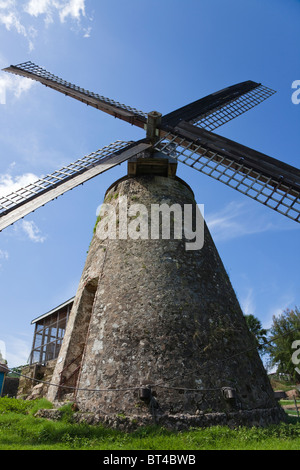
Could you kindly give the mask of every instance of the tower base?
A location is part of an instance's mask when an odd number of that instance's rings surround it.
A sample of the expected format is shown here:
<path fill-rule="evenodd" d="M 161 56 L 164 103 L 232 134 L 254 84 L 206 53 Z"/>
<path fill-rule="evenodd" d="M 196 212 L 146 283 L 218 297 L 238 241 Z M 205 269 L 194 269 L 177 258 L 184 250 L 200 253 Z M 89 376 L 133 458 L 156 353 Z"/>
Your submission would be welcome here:
<path fill-rule="evenodd" d="M 96 228 L 72 310 L 52 381 L 57 385 L 49 387 L 48 398 L 52 402 L 61 399 L 74 387 L 73 399 L 83 413 L 78 416 L 92 416 L 107 423 L 125 420 L 123 424 L 154 423 L 175 428 L 179 426 L 204 426 L 208 424 L 265 425 L 277 423 L 286 417 L 275 399 L 273 391 L 225 269 L 206 225 L 204 223 L 204 245 L 200 250 L 187 251 L 185 239 L 100 239 Z M 153 204 L 176 204 L 183 208 L 187 205 L 196 206 L 193 194 L 188 185 L 178 178 L 155 175 L 143 175 L 124 178 L 112 185 L 106 195 L 105 202 L 117 207 L 122 196 L 131 204 L 141 204 L 149 210 Z"/>
<path fill-rule="evenodd" d="M 99 413 L 85 412 L 75 412 L 73 415 L 73 421 L 80 424 L 83 423 L 90 425 L 98 425 L 126 432 L 133 432 L 142 427 L 158 426 L 171 431 L 187 431 L 193 428 L 205 428 L 215 426 L 226 426 L 232 429 L 240 427 L 265 427 L 287 421 L 287 417 L 284 411 L 276 408 L 261 409 L 246 411 L 205 413 L 201 412 L 195 415 L 185 414 L 154 414 L 134 415 L 126 416 L 125 414 L 109 415 L 103 415 Z M 60 418 L 60 412 L 56 409 L 38 410 L 37 416 L 43 418 L 56 420 Z"/>

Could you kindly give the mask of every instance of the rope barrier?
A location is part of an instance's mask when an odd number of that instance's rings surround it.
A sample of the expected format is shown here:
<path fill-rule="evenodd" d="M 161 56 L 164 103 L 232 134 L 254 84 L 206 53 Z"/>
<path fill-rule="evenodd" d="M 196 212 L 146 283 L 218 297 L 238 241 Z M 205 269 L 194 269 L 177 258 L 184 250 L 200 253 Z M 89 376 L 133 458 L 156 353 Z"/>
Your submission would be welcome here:
<path fill-rule="evenodd" d="M 67 389 L 72 391 L 99 392 L 103 393 L 110 392 L 121 392 L 136 391 L 141 389 L 143 385 L 132 387 L 121 388 L 97 389 L 80 388 L 76 387 L 58 384 L 41 380 L 25 375 L 16 371 L 12 369 L 7 368 L 7 371 L 18 375 L 23 378 L 39 383 L 49 386 L 53 386 L 58 388 Z M 168 379 L 167 378 L 165 382 L 160 382 L 148 385 L 149 387 L 158 388 L 163 388 L 175 390 L 189 392 L 187 391 L 200 393 L 205 392 L 210 392 L 221 391 L 225 387 L 219 388 L 212 388 L 208 389 L 177 387 L 173 387 L 164 383 L 167 382 L 171 382 L 179 378 L 174 376 L 173 378 Z M 258 349 L 258 346 L 254 346 L 231 356 L 218 361 L 211 362 L 198 367 L 191 372 L 184 375 L 187 376 L 195 373 L 195 370 L 202 370 L 208 367 L 211 367 L 215 364 L 219 364 L 230 361 L 230 360 L 239 356 Z M 265 341 L 264 345 L 270 344 L 277 339 L 290 335 L 290 334 L 300 330 L 300 328 L 296 328 L 289 331 L 284 334 L 273 337 L 270 341 Z"/>

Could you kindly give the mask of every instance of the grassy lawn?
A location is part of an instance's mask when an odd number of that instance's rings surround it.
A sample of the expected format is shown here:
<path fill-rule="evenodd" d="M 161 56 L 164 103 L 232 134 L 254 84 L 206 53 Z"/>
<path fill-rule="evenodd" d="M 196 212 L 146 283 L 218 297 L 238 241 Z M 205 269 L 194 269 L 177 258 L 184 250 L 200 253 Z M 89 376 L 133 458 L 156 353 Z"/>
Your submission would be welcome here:
<path fill-rule="evenodd" d="M 226 427 L 217 426 L 205 429 L 194 429 L 183 432 L 173 432 L 157 427 L 142 428 L 132 433 L 126 433 L 98 426 L 92 426 L 72 423 L 72 416 L 70 408 L 66 406 L 63 418 L 59 421 L 51 421 L 33 416 L 39 408 L 52 407 L 49 403 L 44 400 L 29 402 L 14 399 L 0 398 L 0 450 L 124 450 L 278 450 L 300 450 L 300 422 L 294 418 L 290 418 L 290 422 L 266 428 L 240 428 L 233 430 Z"/>

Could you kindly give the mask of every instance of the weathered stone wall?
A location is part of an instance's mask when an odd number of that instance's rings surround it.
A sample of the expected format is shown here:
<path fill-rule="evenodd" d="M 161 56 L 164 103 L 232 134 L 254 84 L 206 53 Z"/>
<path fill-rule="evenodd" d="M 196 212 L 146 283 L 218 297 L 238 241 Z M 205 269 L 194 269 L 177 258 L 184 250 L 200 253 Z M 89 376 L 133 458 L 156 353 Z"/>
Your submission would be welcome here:
<path fill-rule="evenodd" d="M 26 366 L 22 368 L 21 374 L 18 387 L 17 398 L 28 399 L 33 399 L 37 398 L 46 397 L 48 390 L 48 385 L 45 383 L 50 383 L 52 379 L 53 372 L 56 364 L 56 359 L 49 361 L 44 365 L 40 364 L 35 364 Z"/>
<path fill-rule="evenodd" d="M 204 247 L 197 251 L 185 251 L 185 240 L 101 240 L 95 235 L 92 241 L 53 378 L 58 384 L 62 372 L 79 356 L 81 361 L 76 399 L 80 410 L 108 414 L 143 415 L 155 412 L 162 415 L 208 413 L 248 412 L 257 408 L 270 410 L 273 422 L 282 418 L 282 411 L 273 397 L 272 389 L 247 327 L 233 289 L 206 225 Z M 186 184 L 177 178 L 168 178 L 157 176 L 140 177 L 123 179 L 112 187 L 104 200 L 117 206 L 120 196 L 127 196 L 129 203 L 141 203 L 150 208 L 150 204 L 195 204 L 193 194 Z M 139 389 L 152 384 L 152 399 L 150 403 L 139 398 Z M 222 387 L 230 387 L 236 390 L 236 399 L 227 401 L 222 392 Z M 57 388 L 51 387 L 48 394 L 48 399 L 57 400 Z M 117 389 L 118 391 L 93 392 L 79 389 Z"/>
<path fill-rule="evenodd" d="M 149 413 L 149 402 L 143 402 L 139 397 L 139 388 L 152 383 L 152 394 L 155 398 L 150 405 L 161 413 L 198 413 L 212 411 L 221 413 L 238 410 L 248 411 L 257 408 L 278 410 L 278 420 L 282 416 L 259 356 L 255 349 L 233 289 L 206 225 L 204 247 L 197 251 L 185 251 L 185 240 L 101 240 L 95 235 L 92 241 L 53 378 L 58 384 L 63 370 L 70 374 L 80 358 L 79 389 L 116 389 L 120 391 L 98 392 L 79 390 L 76 395 L 76 400 L 81 410 L 110 414 L 142 415 Z M 129 203 L 141 203 L 150 208 L 150 204 L 195 204 L 193 194 L 186 184 L 177 178 L 166 178 L 158 176 L 139 177 L 123 179 L 112 187 L 104 200 L 117 206 L 120 196 L 127 196 Z M 223 386 L 236 389 L 236 400 L 225 400 L 222 391 Z M 57 400 L 57 388 L 51 386 L 47 398 Z"/>

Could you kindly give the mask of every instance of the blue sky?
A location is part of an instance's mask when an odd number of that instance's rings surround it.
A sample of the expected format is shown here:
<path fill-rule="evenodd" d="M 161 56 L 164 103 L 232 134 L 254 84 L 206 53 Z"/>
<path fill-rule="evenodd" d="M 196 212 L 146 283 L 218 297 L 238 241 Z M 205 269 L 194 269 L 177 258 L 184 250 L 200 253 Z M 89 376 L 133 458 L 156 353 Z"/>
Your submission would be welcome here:
<path fill-rule="evenodd" d="M 299 168 L 299 140 L 300 106 L 292 103 L 292 82 L 300 79 L 299 58 L 299 36 L 300 2 L 295 0 L 227 0 L 80 0 L 0 0 L 0 68 L 30 60 L 57 75 L 80 86 L 147 112 L 157 110 L 164 114 L 222 88 L 246 80 L 254 80 L 276 90 L 276 94 L 262 104 L 216 130 L 220 134 Z M 73 190 L 0 233 L 0 284 L 1 314 L 0 341 L 6 345 L 6 356 L 11 367 L 26 363 L 31 347 L 33 332 L 32 320 L 75 295 L 92 235 L 97 209 L 109 185 L 126 173 L 126 163 Z M 300 304 L 299 275 L 299 225 L 210 178 L 180 164 L 177 174 L 189 183 L 199 204 L 205 204 L 205 216 L 244 313 L 253 313 L 267 327 L 271 326 L 272 316 Z M 20 185 L 53 171 L 116 140 L 133 140 L 143 138 L 144 132 L 36 83 L 0 72 L 0 194 L 8 193 Z"/>

